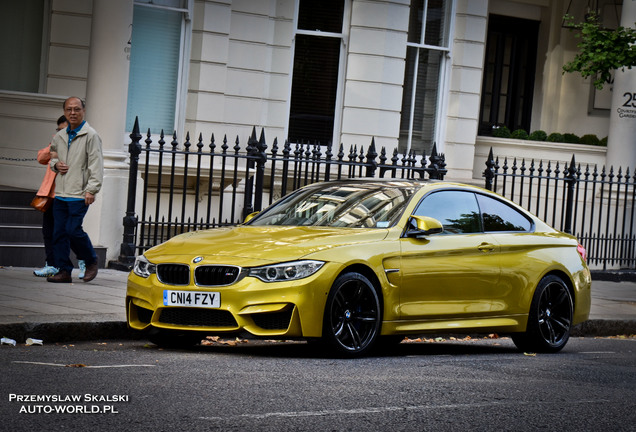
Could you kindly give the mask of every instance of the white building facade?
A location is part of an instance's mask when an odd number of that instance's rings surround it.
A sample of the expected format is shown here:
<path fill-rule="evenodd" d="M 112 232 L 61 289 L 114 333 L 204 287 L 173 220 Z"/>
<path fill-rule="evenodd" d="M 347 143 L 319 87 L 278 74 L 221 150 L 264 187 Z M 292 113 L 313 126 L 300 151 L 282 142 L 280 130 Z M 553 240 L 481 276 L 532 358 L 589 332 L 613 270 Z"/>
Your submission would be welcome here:
<path fill-rule="evenodd" d="M 176 134 L 181 142 L 186 132 L 205 137 L 248 137 L 254 126 L 281 140 L 368 145 L 373 137 L 378 147 L 430 154 L 433 142 L 446 157 L 448 179 L 484 184 L 481 175 L 490 146 L 501 156 L 569 160 L 574 152 L 579 162 L 636 167 L 636 115 L 613 120 L 618 138 L 613 141 L 609 119 L 618 105 L 636 109 L 636 79 L 633 71 L 620 72 L 621 95 L 612 94 L 610 85 L 600 92 L 578 75 L 562 73 L 562 65 L 574 57 L 578 40 L 562 25 L 565 12 L 582 16 L 589 2 L 578 0 L 77 0 L 32 0 L 1 3 L 0 12 L 5 41 L 21 40 L 0 48 L 4 59 L 0 75 L 0 189 L 38 190 L 43 168 L 33 161 L 37 150 L 47 145 L 66 97 L 79 95 L 87 101 L 86 119 L 102 136 L 105 159 L 105 183 L 84 224 L 94 244 L 107 248 L 107 260 L 117 259 L 122 238 L 128 177 L 127 146 L 134 119 L 138 117 L 142 132 Z M 608 147 L 492 139 L 491 128 L 504 125 L 516 129 L 609 137 Z M 594 2 L 609 25 L 636 21 L 635 0 Z"/>

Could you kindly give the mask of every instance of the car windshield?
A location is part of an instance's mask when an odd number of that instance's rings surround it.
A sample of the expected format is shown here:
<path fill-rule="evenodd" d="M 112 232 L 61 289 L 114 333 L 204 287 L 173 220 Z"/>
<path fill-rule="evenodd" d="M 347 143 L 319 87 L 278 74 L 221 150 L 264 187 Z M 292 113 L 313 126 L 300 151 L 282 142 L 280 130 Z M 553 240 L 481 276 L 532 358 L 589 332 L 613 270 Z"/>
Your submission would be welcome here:
<path fill-rule="evenodd" d="M 310 187 L 299 191 L 280 201 L 260 214 L 250 222 L 250 225 L 262 226 L 269 225 L 298 226 L 315 226 L 361 228 L 387 228 L 393 225 L 399 218 L 406 204 L 416 189 L 412 184 L 396 182 L 383 184 L 374 183 L 362 184 L 324 184 L 321 188 Z"/>

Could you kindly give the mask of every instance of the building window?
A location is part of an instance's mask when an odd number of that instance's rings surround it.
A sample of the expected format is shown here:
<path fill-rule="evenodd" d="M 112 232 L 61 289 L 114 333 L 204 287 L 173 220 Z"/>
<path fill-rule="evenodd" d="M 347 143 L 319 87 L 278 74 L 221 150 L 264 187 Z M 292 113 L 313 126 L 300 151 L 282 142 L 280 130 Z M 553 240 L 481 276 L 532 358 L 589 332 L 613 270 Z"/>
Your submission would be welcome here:
<path fill-rule="evenodd" d="M 38 93 L 40 89 L 43 36 L 45 8 L 49 4 L 43 0 L 24 0 L 20 1 L 0 1 L 0 40 L 4 41 L 0 47 L 0 89 L 5 90 Z"/>
<path fill-rule="evenodd" d="M 289 127 L 288 137 L 291 142 L 318 142 L 324 145 L 333 141 L 338 88 L 341 65 L 342 33 L 345 0 L 324 0 L 319 2 L 310 0 L 299 0 L 297 27 L 295 38 L 293 71 L 290 104 Z"/>
<path fill-rule="evenodd" d="M 143 132 L 149 128 L 154 135 L 163 131 L 170 136 L 178 127 L 179 98 L 183 71 L 186 36 L 185 26 L 188 15 L 188 0 L 135 0 L 131 41 L 126 128 L 131 132 L 136 116 Z"/>
<path fill-rule="evenodd" d="M 447 66 L 447 55 L 449 51 L 449 38 L 453 0 L 413 0 L 410 6 L 409 24 L 403 96 L 398 151 L 403 152 L 414 151 L 429 154 L 431 149 L 439 134 L 439 127 L 443 90 L 443 84 Z"/>
<path fill-rule="evenodd" d="M 492 15 L 489 18 L 487 41 L 485 55 L 486 59 L 483 78 L 480 114 L 479 135 L 491 135 L 494 126 L 506 126 L 512 131 L 522 128 L 530 133 L 532 104 L 536 63 L 539 22 L 516 18 Z"/>

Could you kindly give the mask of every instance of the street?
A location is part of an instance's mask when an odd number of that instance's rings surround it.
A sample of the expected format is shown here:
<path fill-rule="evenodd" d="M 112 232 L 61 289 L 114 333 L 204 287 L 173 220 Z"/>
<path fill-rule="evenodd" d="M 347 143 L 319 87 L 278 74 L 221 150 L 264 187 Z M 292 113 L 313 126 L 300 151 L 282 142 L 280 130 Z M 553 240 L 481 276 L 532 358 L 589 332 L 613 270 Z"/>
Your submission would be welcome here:
<path fill-rule="evenodd" d="M 636 337 L 626 338 L 573 338 L 559 355 L 544 355 L 518 352 L 510 339 L 428 340 L 401 344 L 365 359 L 347 360 L 331 358 L 301 342 L 248 341 L 222 340 L 191 350 L 163 350 L 143 340 L 90 342 L 37 346 L 0 346 L 2 401 L 0 411 L 3 430 L 12 431 L 130 431 L 207 430 L 268 431 L 420 431 L 483 430 L 636 431 Z"/>

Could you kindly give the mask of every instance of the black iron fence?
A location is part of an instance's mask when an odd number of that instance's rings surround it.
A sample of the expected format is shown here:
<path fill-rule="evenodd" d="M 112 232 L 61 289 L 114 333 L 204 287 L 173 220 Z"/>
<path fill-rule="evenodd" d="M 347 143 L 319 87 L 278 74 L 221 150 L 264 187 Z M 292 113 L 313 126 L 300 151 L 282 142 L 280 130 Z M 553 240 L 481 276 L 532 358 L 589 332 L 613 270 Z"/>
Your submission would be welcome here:
<path fill-rule="evenodd" d="M 612 167 L 608 170 L 604 167 L 577 164 L 574 155 L 569 163 L 560 164 L 556 162 L 530 161 L 504 158 L 502 162 L 494 156 L 491 148 L 486 164 L 484 175 L 487 189 L 493 190 L 505 196 L 533 213 L 557 229 L 575 235 L 587 251 L 588 263 L 595 266 L 601 266 L 605 270 L 608 266 L 632 269 L 636 268 L 636 175 L 630 175 L 629 167 L 623 171 L 621 167 L 616 171 Z"/>
<path fill-rule="evenodd" d="M 130 266 L 137 254 L 182 232 L 239 224 L 248 214 L 261 209 L 294 190 L 313 182 L 360 177 L 422 178 L 443 179 L 446 172 L 444 154 L 437 154 L 435 145 L 430 156 L 418 155 L 412 152 L 400 156 L 396 150 L 389 156 L 383 147 L 378 155 L 373 138 L 365 153 L 364 147 L 353 146 L 346 150 L 342 144 L 336 149 L 318 144 L 285 142 L 281 147 L 275 138 L 269 148 L 263 130 L 257 139 L 255 127 L 243 146 L 238 138 L 231 144 L 225 136 L 219 144 L 213 135 L 206 143 L 201 135 L 193 143 L 188 133 L 182 145 L 178 142 L 175 134 L 169 144 L 162 133 L 155 144 L 149 130 L 142 146 L 139 126 L 136 120 L 129 145 L 130 162 L 127 209 L 124 219 L 124 233 L 119 260 L 120 264 Z M 137 198 L 141 199 L 140 214 L 136 213 Z M 144 182 L 142 188 L 137 187 L 138 177 Z"/>
<path fill-rule="evenodd" d="M 119 264 L 130 266 L 137 254 L 182 232 L 239 224 L 251 212 L 258 211 L 294 190 L 311 183 L 346 178 L 367 177 L 419 178 L 443 179 L 446 173 L 445 157 L 433 148 L 431 155 L 399 154 L 396 149 L 389 155 L 383 147 L 378 155 L 373 138 L 365 153 L 364 147 L 352 146 L 347 150 L 340 144 L 336 150 L 330 145 L 285 142 L 281 147 L 275 138 L 269 148 L 263 130 L 258 139 L 255 127 L 244 145 L 238 138 L 232 143 L 225 137 L 218 143 L 213 135 L 206 143 L 201 135 L 193 143 L 188 134 L 181 145 L 174 134 L 168 143 L 162 133 L 155 142 L 149 131 L 143 143 L 136 120 L 129 147 L 130 165 L 127 206 Z M 636 269 L 636 177 L 628 171 L 577 165 L 574 155 L 569 163 L 500 159 L 494 157 L 491 148 L 484 173 L 486 188 L 498 192 L 522 206 L 556 228 L 575 235 L 587 251 L 590 265 Z M 138 178 L 144 183 L 137 188 Z"/>

